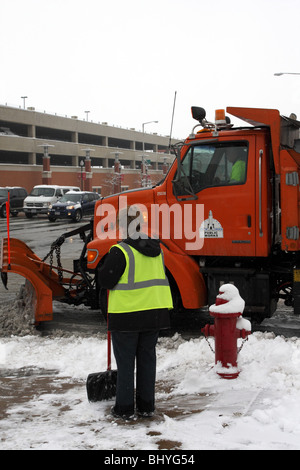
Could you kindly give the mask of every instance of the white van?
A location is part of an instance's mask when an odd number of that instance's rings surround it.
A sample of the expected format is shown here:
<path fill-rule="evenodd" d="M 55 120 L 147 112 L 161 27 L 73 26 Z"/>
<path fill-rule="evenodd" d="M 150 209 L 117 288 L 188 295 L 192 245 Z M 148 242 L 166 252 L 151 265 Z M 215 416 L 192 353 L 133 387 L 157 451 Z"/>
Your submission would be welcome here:
<path fill-rule="evenodd" d="M 30 194 L 25 198 L 23 207 L 26 217 L 30 218 L 35 215 L 40 214 L 47 214 L 50 205 L 54 203 L 67 192 L 71 190 L 76 191 L 80 191 L 80 187 L 70 186 L 46 185 L 36 185 L 32 190 Z"/>

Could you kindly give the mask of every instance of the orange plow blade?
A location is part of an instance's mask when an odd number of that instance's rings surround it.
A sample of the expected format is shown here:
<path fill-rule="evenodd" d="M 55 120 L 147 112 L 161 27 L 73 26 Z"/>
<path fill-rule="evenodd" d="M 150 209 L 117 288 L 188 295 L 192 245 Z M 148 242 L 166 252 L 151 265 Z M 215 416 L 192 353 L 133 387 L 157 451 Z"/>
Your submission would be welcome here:
<path fill-rule="evenodd" d="M 48 321 L 53 319 L 53 310 L 52 301 L 56 299 L 59 300 L 65 297 L 66 293 L 63 284 L 75 282 L 69 278 L 63 278 L 54 271 L 57 268 L 44 262 L 22 241 L 14 238 L 3 238 L 1 241 L 0 264 L 0 268 L 2 280 L 5 281 L 9 272 L 18 274 L 29 280 L 35 290 L 37 302 L 36 300 L 35 319 L 36 323 L 43 321 Z M 65 272 L 71 271 L 61 270 Z"/>

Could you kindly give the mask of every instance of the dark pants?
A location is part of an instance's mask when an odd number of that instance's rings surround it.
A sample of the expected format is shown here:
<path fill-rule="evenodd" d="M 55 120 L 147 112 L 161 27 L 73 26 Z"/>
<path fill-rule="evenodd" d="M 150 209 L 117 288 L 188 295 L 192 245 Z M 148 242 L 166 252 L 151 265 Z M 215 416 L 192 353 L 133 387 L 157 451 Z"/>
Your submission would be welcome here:
<path fill-rule="evenodd" d="M 134 413 L 134 380 L 135 360 L 136 358 L 136 407 L 139 412 L 154 412 L 155 394 L 156 360 L 156 345 L 159 334 L 159 331 L 134 332 L 128 332 L 112 331 L 111 335 L 114 353 L 117 365 L 117 385 L 115 411 L 119 414 L 123 414 L 130 415 Z"/>

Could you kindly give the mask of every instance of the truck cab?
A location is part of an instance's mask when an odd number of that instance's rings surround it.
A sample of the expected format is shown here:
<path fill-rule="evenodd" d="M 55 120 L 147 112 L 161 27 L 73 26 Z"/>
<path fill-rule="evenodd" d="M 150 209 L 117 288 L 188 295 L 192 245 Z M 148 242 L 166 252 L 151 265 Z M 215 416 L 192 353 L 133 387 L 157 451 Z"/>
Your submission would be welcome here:
<path fill-rule="evenodd" d="M 116 215 L 122 207 L 140 207 L 144 220 L 144 229 L 147 234 L 160 239 L 169 278 L 185 309 L 195 309 L 213 303 L 221 284 L 231 282 L 237 286 L 246 303 L 245 313 L 260 320 L 273 314 L 279 298 L 283 297 L 288 304 L 293 304 L 298 287 L 294 280 L 299 268 L 298 254 L 300 246 L 299 233 L 299 134 L 300 122 L 293 117 L 282 117 L 277 110 L 227 107 L 227 112 L 247 122 L 245 126 L 234 128 L 224 111 L 218 110 L 214 123 L 206 120 L 205 111 L 201 108 L 194 107 L 191 114 L 199 122 L 185 141 L 177 143 L 174 148 L 176 157 L 164 181 L 155 187 L 114 195 L 99 201 L 95 209 L 94 238 L 88 246 L 88 268 L 95 271 L 112 244 L 116 243 L 120 237 L 115 231 L 116 218 L 109 214 L 109 205 Z"/>

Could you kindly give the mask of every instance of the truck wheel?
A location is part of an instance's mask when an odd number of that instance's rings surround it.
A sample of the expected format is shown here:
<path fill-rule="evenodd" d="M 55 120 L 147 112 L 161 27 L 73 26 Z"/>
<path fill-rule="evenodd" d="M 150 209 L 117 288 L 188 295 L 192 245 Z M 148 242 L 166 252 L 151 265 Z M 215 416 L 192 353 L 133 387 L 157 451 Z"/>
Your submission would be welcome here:
<path fill-rule="evenodd" d="M 51 222 L 55 222 L 56 220 L 56 218 L 54 217 L 48 217 L 48 220 Z"/>
<path fill-rule="evenodd" d="M 30 213 L 26 213 L 26 216 L 28 219 L 32 218 L 32 214 Z"/>
<path fill-rule="evenodd" d="M 73 220 L 76 222 L 79 222 L 82 218 L 82 214 L 80 210 L 78 209 L 77 209 L 74 216 Z"/>

